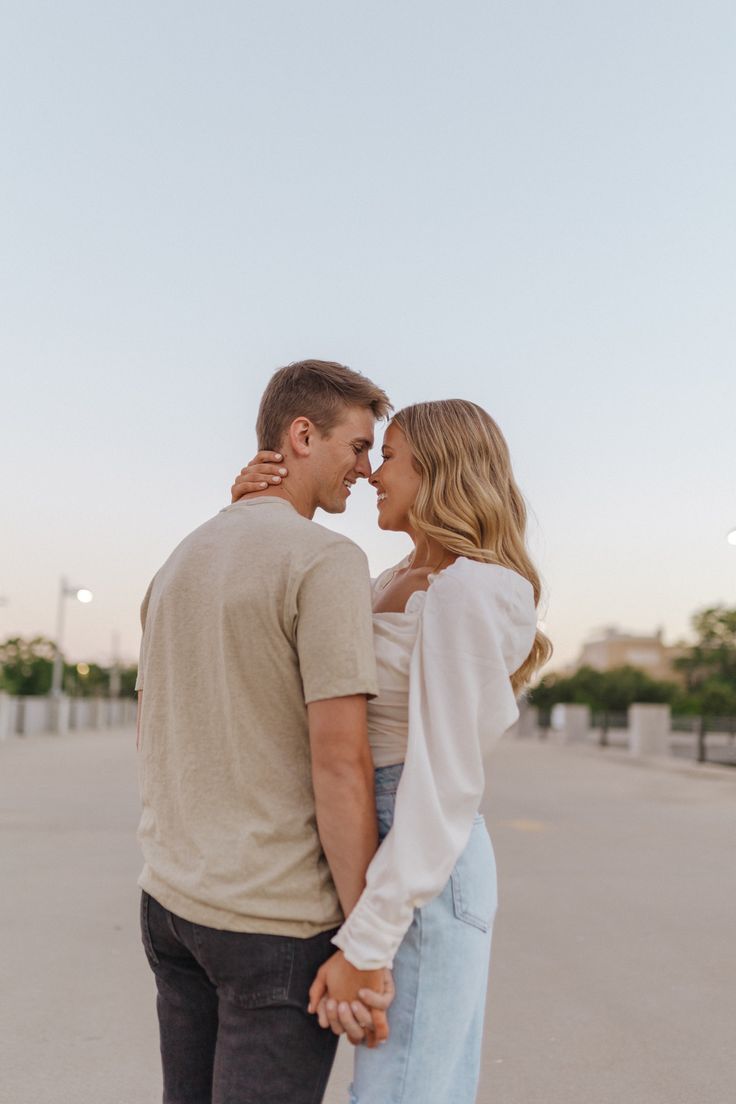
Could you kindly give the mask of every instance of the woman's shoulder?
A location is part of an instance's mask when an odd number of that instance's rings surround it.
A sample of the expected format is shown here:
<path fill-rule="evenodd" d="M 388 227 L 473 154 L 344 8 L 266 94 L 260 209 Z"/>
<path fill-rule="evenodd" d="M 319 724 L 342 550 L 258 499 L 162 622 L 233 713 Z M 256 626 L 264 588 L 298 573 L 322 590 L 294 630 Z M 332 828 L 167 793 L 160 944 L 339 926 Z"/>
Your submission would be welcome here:
<path fill-rule="evenodd" d="M 533 587 L 527 579 L 514 570 L 503 565 L 472 560 L 466 557 L 458 557 L 455 562 L 436 575 L 430 577 L 431 588 L 440 599 L 449 602 L 464 598 L 480 601 L 518 601 L 534 603 Z"/>
<path fill-rule="evenodd" d="M 425 637 L 428 647 L 475 655 L 480 661 L 495 665 L 497 656 L 502 655 L 508 671 L 516 670 L 527 656 L 532 646 L 536 630 L 537 614 L 533 589 L 529 581 L 515 571 L 501 565 L 484 563 L 459 557 L 453 564 L 438 574 L 429 589 L 423 612 Z"/>

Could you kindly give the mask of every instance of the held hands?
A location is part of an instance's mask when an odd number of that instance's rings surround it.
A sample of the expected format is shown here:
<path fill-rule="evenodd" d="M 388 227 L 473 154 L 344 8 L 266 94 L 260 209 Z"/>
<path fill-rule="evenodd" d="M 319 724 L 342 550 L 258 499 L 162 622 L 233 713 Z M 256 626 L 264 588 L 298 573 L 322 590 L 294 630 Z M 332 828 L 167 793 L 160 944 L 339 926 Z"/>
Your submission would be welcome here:
<path fill-rule="evenodd" d="M 371 1049 L 388 1039 L 389 1032 L 386 1012 L 395 995 L 391 972 L 387 969 L 360 971 L 346 960 L 342 951 L 338 951 L 321 966 L 310 989 L 308 1011 L 318 1015 L 320 1026 L 331 1029 L 337 1035 L 345 1033 L 352 1044 L 357 1045 L 363 1041 Z"/>
<path fill-rule="evenodd" d="M 283 456 L 279 453 L 264 450 L 259 452 L 236 477 L 231 489 L 231 502 L 235 502 L 247 495 L 257 491 L 262 491 L 271 486 L 277 486 L 282 482 L 282 478 L 289 474 L 283 462 Z"/>

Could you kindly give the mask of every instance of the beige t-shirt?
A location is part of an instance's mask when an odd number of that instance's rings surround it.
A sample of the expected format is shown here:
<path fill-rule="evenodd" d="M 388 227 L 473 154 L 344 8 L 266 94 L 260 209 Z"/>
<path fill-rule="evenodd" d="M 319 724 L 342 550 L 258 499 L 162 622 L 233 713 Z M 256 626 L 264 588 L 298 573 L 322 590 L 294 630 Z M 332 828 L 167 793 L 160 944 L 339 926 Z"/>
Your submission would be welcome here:
<path fill-rule="evenodd" d="M 309 937 L 340 924 L 341 910 L 316 828 L 306 703 L 337 697 L 377 692 L 368 565 L 364 553 L 348 539 L 302 517 L 286 500 L 264 496 L 232 504 L 187 537 L 170 556 L 149 587 L 141 613 L 144 628 L 138 686 L 143 691 L 139 761 L 143 812 L 138 833 L 146 863 L 138 883 L 162 905 L 191 922 L 225 930 Z"/>

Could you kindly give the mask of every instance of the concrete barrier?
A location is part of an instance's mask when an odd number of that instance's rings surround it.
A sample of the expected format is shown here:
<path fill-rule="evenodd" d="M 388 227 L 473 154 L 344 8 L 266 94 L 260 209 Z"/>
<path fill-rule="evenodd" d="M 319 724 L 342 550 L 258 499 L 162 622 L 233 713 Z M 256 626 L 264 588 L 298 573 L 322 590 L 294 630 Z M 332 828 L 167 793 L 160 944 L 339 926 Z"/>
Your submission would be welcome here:
<path fill-rule="evenodd" d="M 666 756 L 669 752 L 669 738 L 671 727 L 671 712 L 669 704 L 634 704 L 628 709 L 629 729 L 629 751 L 634 756 Z"/>
<path fill-rule="evenodd" d="M 93 699 L 74 698 L 70 700 L 69 707 L 69 727 L 75 730 L 90 727 Z"/>
<path fill-rule="evenodd" d="M 19 703 L 18 732 L 23 735 L 36 735 L 50 730 L 50 700 L 45 697 L 21 697 Z"/>
<path fill-rule="evenodd" d="M 6 740 L 9 736 L 17 734 L 17 714 L 18 710 L 17 699 L 11 697 L 6 692 L 0 692 L 0 740 Z"/>
<path fill-rule="evenodd" d="M 47 699 L 48 704 L 48 717 L 49 717 L 47 730 L 57 735 L 66 735 L 69 730 L 70 722 L 71 703 L 69 698 L 64 695 Z"/>
<path fill-rule="evenodd" d="M 75 731 L 87 729 L 99 730 L 107 728 L 129 726 L 136 723 L 137 702 L 133 697 L 116 699 L 98 698 L 70 698 L 64 695 L 57 698 L 49 696 L 30 696 L 14 698 L 0 691 L 0 742 L 14 735 L 31 736 L 47 733 L 65 735 L 70 729 Z"/>
<path fill-rule="evenodd" d="M 509 735 L 516 737 L 529 738 L 533 738 L 539 735 L 539 709 L 531 706 L 523 701 L 519 703 L 519 717 L 509 730 Z"/>
<path fill-rule="evenodd" d="M 560 703 L 553 706 L 551 713 L 551 735 L 556 742 L 563 743 L 584 742 L 589 739 L 591 724 L 591 710 L 588 705 Z"/>

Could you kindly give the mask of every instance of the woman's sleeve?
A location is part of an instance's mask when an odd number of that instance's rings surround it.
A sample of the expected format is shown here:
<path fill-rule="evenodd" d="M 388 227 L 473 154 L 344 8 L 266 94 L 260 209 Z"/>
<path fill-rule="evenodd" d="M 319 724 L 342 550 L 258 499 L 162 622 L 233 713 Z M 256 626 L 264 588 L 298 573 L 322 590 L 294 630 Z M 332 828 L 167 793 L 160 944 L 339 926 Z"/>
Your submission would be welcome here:
<path fill-rule="evenodd" d="M 534 639 L 536 614 L 531 586 L 509 569 L 465 562 L 440 575 L 427 592 L 410 668 L 409 729 L 406 759 L 398 789 L 392 827 L 368 868 L 365 891 L 333 940 L 356 967 L 368 970 L 391 964 L 415 911 L 441 892 L 467 842 L 484 789 L 483 756 L 489 745 L 501 736 L 519 715 L 509 676 L 527 657 Z"/>

